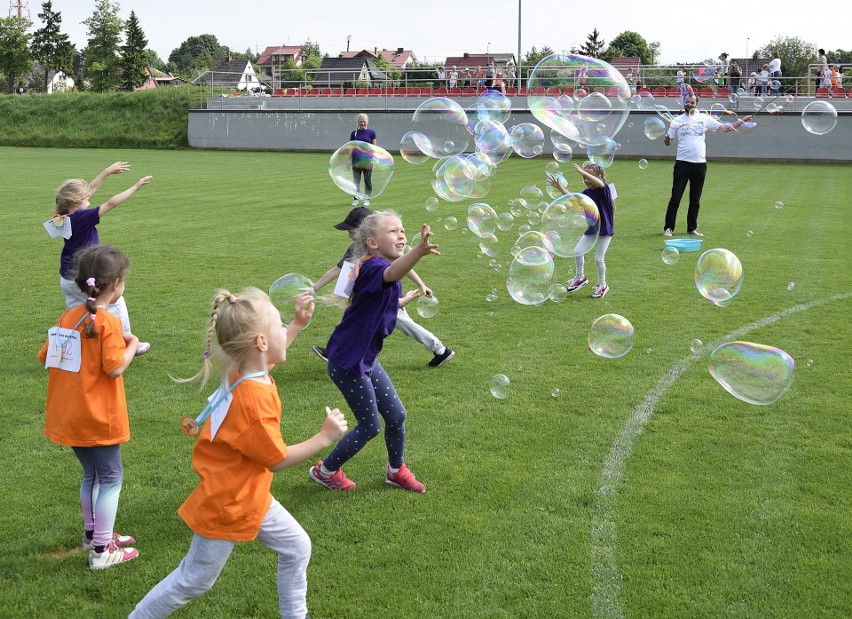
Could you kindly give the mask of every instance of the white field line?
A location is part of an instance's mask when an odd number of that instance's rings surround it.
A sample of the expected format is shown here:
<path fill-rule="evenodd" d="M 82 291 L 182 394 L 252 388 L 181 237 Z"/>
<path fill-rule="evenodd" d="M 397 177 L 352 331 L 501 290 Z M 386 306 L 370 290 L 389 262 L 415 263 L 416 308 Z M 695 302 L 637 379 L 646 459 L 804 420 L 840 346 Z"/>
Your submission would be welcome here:
<path fill-rule="evenodd" d="M 618 487 L 622 480 L 626 464 L 631 455 L 636 437 L 642 433 L 657 404 L 672 385 L 691 364 L 723 343 L 735 340 L 750 332 L 774 323 L 793 314 L 808 310 L 819 305 L 852 297 L 852 293 L 844 293 L 800 305 L 772 314 L 705 345 L 698 351 L 675 363 L 639 403 L 615 440 L 604 462 L 599 479 L 591 526 L 591 559 L 592 587 L 591 596 L 593 617 L 609 619 L 621 619 L 625 616 L 620 604 L 621 580 L 617 559 L 617 535 L 616 526 Z"/>

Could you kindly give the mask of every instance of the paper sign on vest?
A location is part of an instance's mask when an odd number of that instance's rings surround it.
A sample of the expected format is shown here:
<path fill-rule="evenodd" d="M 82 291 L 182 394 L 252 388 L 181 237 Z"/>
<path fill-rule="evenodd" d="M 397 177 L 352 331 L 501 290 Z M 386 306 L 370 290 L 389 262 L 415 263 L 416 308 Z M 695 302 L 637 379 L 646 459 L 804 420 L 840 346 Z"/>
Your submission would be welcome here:
<path fill-rule="evenodd" d="M 211 442 L 226 416 L 233 399 L 232 393 L 228 392 L 225 398 L 221 399 L 218 406 L 213 410 L 211 412 L 209 417 L 210 423 L 210 428 Z M 221 388 L 218 390 L 208 398 L 208 402 L 212 402 L 213 399 L 221 396 Z"/>
<path fill-rule="evenodd" d="M 58 327 L 54 327 L 48 330 L 48 343 L 45 368 L 54 368 L 77 373 L 81 370 L 81 347 L 80 334 L 77 330 Z"/>
<path fill-rule="evenodd" d="M 56 217 L 46 221 L 43 225 L 52 239 L 53 238 L 60 236 L 66 239 L 72 237 L 71 221 L 69 217 Z"/>
<path fill-rule="evenodd" d="M 344 262 L 337 280 L 334 291 L 334 294 L 348 299 L 352 292 L 354 286 L 356 275 L 356 262 L 345 261 L 347 262 Z"/>

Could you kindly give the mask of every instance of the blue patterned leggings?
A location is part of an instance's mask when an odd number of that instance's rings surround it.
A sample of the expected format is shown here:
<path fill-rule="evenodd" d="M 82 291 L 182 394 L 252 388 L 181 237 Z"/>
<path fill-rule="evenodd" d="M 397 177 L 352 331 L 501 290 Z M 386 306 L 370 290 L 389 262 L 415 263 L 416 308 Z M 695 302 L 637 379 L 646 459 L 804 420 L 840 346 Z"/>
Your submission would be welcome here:
<path fill-rule="evenodd" d="M 404 462 L 406 411 L 399 398 L 391 381 L 377 360 L 372 369 L 361 375 L 350 374 L 332 362 L 328 362 L 328 372 L 332 380 L 341 392 L 357 420 L 357 425 L 344 435 L 324 461 L 324 467 L 335 472 L 348 460 L 360 451 L 369 441 L 381 432 L 381 417 L 385 422 L 385 438 L 390 466 L 400 468 Z"/>
<path fill-rule="evenodd" d="M 80 498 L 83 511 L 84 530 L 94 530 L 93 542 L 97 546 L 105 546 L 111 542 L 123 478 L 123 471 L 120 445 L 72 448 L 83 468 L 83 476 L 80 491 Z"/>

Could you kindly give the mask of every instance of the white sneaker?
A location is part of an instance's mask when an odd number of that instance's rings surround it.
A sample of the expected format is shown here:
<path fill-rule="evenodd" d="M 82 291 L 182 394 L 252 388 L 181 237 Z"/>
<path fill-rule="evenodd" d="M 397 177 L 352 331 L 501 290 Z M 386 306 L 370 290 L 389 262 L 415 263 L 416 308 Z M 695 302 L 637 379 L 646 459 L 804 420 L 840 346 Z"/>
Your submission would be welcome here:
<path fill-rule="evenodd" d="M 691 236 L 699 237 L 703 237 L 704 235 L 696 229 L 688 233 Z"/>
<path fill-rule="evenodd" d="M 353 199 L 353 200 L 350 206 L 357 207 L 359 203 L 358 199 Z"/>
<path fill-rule="evenodd" d="M 141 356 L 145 354 L 149 351 L 151 347 L 150 343 L 146 342 L 140 342 L 136 351 L 135 356 Z"/>
<path fill-rule="evenodd" d="M 663 233 L 663 236 L 667 237 L 671 237 L 673 236 L 673 232 L 672 229 L 666 228 Z"/>
<path fill-rule="evenodd" d="M 365 199 L 363 202 L 363 206 L 368 207 L 370 206 L 370 201 L 369 199 Z"/>
<path fill-rule="evenodd" d="M 95 570 L 105 569 L 134 559 L 138 557 L 139 553 L 137 549 L 129 547 L 125 548 L 120 548 L 113 543 L 110 543 L 101 554 L 93 549 L 89 551 L 88 565 L 90 569 Z"/>

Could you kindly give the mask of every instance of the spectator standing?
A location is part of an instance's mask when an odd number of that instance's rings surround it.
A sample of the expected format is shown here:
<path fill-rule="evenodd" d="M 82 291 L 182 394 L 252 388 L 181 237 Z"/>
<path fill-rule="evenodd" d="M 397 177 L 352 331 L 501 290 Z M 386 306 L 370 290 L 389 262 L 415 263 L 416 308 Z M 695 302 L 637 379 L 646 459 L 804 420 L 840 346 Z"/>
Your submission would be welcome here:
<path fill-rule="evenodd" d="M 769 76 L 771 80 L 771 90 L 773 94 L 778 95 L 780 91 L 780 79 L 782 75 L 781 66 L 781 62 L 778 50 L 773 52 L 773 59 L 768 64 Z"/>
<path fill-rule="evenodd" d="M 728 72 L 729 83 L 730 91 L 736 95 L 739 91 L 742 74 L 742 70 L 736 59 L 731 60 Z"/>
<path fill-rule="evenodd" d="M 449 74 L 449 88 L 452 89 L 458 87 L 458 76 L 459 78 L 458 72 L 455 66 L 453 66 Z"/>

